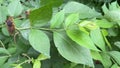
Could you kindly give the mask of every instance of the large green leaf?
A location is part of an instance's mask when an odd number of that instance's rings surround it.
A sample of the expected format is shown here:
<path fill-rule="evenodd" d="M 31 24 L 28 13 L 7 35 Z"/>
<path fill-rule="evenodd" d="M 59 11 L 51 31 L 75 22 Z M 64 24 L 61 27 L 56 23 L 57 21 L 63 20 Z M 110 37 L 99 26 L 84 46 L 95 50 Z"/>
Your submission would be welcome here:
<path fill-rule="evenodd" d="M 116 51 L 113 51 L 109 52 L 110 56 L 120 65 L 120 52 Z"/>
<path fill-rule="evenodd" d="M 22 4 L 21 6 L 20 0 L 13 0 L 8 6 L 8 12 L 10 16 L 17 16 L 21 14 L 23 9 Z"/>
<path fill-rule="evenodd" d="M 105 28 L 111 28 L 113 25 L 114 24 L 110 22 L 105 19 L 101 19 L 103 20 L 96 20 L 96 24 L 100 27 Z"/>
<path fill-rule="evenodd" d="M 67 27 L 72 24 L 75 23 L 77 23 L 79 19 L 79 14 L 78 13 L 76 14 L 71 14 L 66 18 L 65 23 L 66 28 Z"/>
<path fill-rule="evenodd" d="M 59 12 L 54 16 L 53 17 L 51 20 L 51 28 L 60 28 L 62 23 L 63 23 L 65 14 L 64 15 L 64 11 L 61 11 Z"/>
<path fill-rule="evenodd" d="M 98 50 L 95 46 L 93 42 L 89 36 L 89 35 L 81 31 L 76 27 L 78 26 L 73 26 L 75 27 L 70 27 L 70 28 L 66 30 L 67 34 L 70 38 L 81 46 L 94 50 L 98 51 Z"/>
<path fill-rule="evenodd" d="M 106 51 L 105 47 L 105 43 L 104 39 L 100 30 L 100 28 L 98 28 L 96 29 L 91 31 L 90 34 L 91 38 L 96 45 L 103 51 Z"/>
<path fill-rule="evenodd" d="M 76 13 L 76 12 L 80 13 L 80 18 L 89 18 L 101 16 L 99 15 L 101 14 L 97 12 L 93 9 L 92 9 L 85 5 L 81 3 L 75 2 L 68 2 L 70 3 L 66 4 L 64 8 L 62 9 L 64 9 L 66 13 Z"/>
<path fill-rule="evenodd" d="M 7 8 L 3 6 L 0 6 L 0 23 L 1 25 L 4 21 L 5 22 L 7 15 Z"/>
<path fill-rule="evenodd" d="M 20 32 L 24 39 L 25 38 L 27 40 L 28 40 L 28 36 L 29 36 L 30 29 L 25 29 L 27 30 L 21 30 Z M 30 21 L 28 20 L 24 20 L 26 21 L 21 21 L 24 22 L 20 25 L 21 27 L 22 28 L 30 28 Z"/>
<path fill-rule="evenodd" d="M 52 13 L 52 9 L 50 5 L 46 5 L 46 6 L 41 7 L 38 9 L 31 11 L 30 15 L 29 19 L 30 18 L 31 25 L 38 26 L 42 26 L 46 24 L 46 22 L 47 24 L 50 19 L 51 19 Z"/>
<path fill-rule="evenodd" d="M 53 7 L 57 7 L 61 5 L 63 1 L 64 0 L 40 0 L 40 5 L 43 6 L 49 4 L 53 6 Z"/>
<path fill-rule="evenodd" d="M 30 32 L 29 39 L 29 41 L 32 47 L 39 52 L 42 53 L 48 57 L 50 57 L 50 53 L 49 55 L 50 51 L 50 43 L 49 39 L 45 33 L 39 30 L 35 30 L 33 28 Z"/>
<path fill-rule="evenodd" d="M 55 45 L 57 48 L 59 52 L 63 57 L 72 62 L 81 64 L 88 65 L 93 67 L 94 65 L 93 64 L 92 57 L 91 57 L 89 49 L 85 48 L 80 46 L 74 42 L 68 37 L 67 36 L 64 32 L 59 33 L 61 32 L 54 32 L 54 41 Z"/>

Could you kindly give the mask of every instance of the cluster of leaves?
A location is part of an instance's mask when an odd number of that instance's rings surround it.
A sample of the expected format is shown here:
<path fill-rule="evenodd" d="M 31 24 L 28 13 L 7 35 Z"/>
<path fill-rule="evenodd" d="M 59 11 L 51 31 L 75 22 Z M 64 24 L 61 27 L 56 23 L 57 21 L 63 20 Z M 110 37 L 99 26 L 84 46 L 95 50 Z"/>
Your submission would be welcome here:
<path fill-rule="evenodd" d="M 103 13 L 98 12 L 93 8 L 88 7 L 88 6 L 78 2 L 65 0 L 65 2 L 62 0 L 0 0 L 0 67 L 3 68 L 56 68 L 91 68 L 89 67 L 96 68 L 116 68 L 120 66 L 120 35 L 120 7 L 116 2 L 110 3 L 112 4 L 106 4 L 108 5 L 107 7 L 105 3 L 102 7 L 101 6 Z M 14 19 L 14 23 L 16 31 L 15 32 L 14 36 L 11 36 L 8 31 L 5 22 L 7 18 L 7 16 L 12 16 Z M 82 0 L 80 0 L 81 3 Z"/>

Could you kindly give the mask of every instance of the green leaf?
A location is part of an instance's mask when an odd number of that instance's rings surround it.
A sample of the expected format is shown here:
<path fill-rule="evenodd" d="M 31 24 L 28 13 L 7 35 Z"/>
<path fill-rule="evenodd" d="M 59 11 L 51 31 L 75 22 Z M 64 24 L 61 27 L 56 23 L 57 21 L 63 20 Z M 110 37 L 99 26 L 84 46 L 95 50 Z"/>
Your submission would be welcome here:
<path fill-rule="evenodd" d="M 93 59 L 98 60 L 103 64 L 104 68 L 109 68 L 111 66 L 112 62 L 111 62 L 109 54 L 108 56 L 107 53 L 100 53 L 95 51 L 91 51 L 91 56 L 92 54 Z"/>
<path fill-rule="evenodd" d="M 99 28 L 98 24 L 97 26 L 95 22 L 91 21 L 85 21 L 87 20 L 80 22 L 79 27 L 79 28 L 83 27 L 86 28 L 86 29 L 91 31 L 92 30 Z"/>
<path fill-rule="evenodd" d="M 110 11 L 105 14 L 105 19 L 106 17 L 109 21 L 113 22 L 117 22 L 120 26 L 120 21 L 119 23 L 120 19 L 120 10 L 113 10 L 111 11 Z"/>
<path fill-rule="evenodd" d="M 100 28 L 98 28 L 96 29 L 91 31 L 90 34 L 92 40 L 102 51 L 106 51 L 105 46 L 105 42 L 100 30 Z"/>
<path fill-rule="evenodd" d="M 72 24 L 77 23 L 79 19 L 79 14 L 78 13 L 76 14 L 71 14 L 66 18 L 65 23 L 66 28 L 67 27 Z"/>
<path fill-rule="evenodd" d="M 18 65 L 14 68 L 24 68 L 22 66 Z"/>
<path fill-rule="evenodd" d="M 0 0 L 0 4 L 3 3 L 3 0 Z"/>
<path fill-rule="evenodd" d="M 27 2 L 30 3 L 28 4 L 35 8 L 39 8 L 40 6 L 40 1 L 42 0 L 31 0 Z M 26 2 L 25 0 L 24 2 Z"/>
<path fill-rule="evenodd" d="M 102 7 L 102 9 L 105 14 L 109 11 L 105 3 Z"/>
<path fill-rule="evenodd" d="M 4 48 L 0 48 L 0 55 L 5 54 L 10 55 L 10 53 Z"/>
<path fill-rule="evenodd" d="M 63 2 L 63 0 L 40 0 L 40 5 L 43 6 L 49 4 L 53 6 L 54 7 L 59 7 Z"/>
<path fill-rule="evenodd" d="M 103 20 L 96 20 L 96 24 L 100 27 L 105 28 L 111 28 L 113 25 L 113 23 L 109 22 L 105 19 L 101 19 Z"/>
<path fill-rule="evenodd" d="M 95 46 L 93 42 L 89 36 L 89 35 L 81 31 L 76 27 L 78 26 L 73 26 L 75 27 L 70 27 L 70 28 L 66 30 L 67 34 L 70 38 L 81 46 L 94 50 L 98 51 L 98 50 Z"/>
<path fill-rule="evenodd" d="M 16 47 L 11 47 L 6 50 L 8 50 L 10 54 L 12 54 L 16 53 L 17 50 Z"/>
<path fill-rule="evenodd" d="M 79 26 L 80 31 L 81 31 L 89 35 L 89 31 L 87 30 L 86 29 L 86 28 Z"/>
<path fill-rule="evenodd" d="M 21 66 L 24 68 L 33 68 L 32 64 L 30 63 L 25 63 Z"/>
<path fill-rule="evenodd" d="M 117 40 L 114 44 L 120 49 L 120 42 L 118 41 Z"/>
<path fill-rule="evenodd" d="M 39 54 L 36 50 L 31 47 L 30 47 L 27 53 L 29 56 L 33 57 L 37 57 Z"/>
<path fill-rule="evenodd" d="M 28 38 L 30 31 L 30 29 L 25 29 L 27 30 L 21 30 L 20 32 L 23 38 L 27 40 L 30 38 Z M 21 27 L 22 28 L 30 28 L 30 21 L 28 20 L 24 20 L 26 21 L 21 21 L 24 22 L 20 25 Z"/>
<path fill-rule="evenodd" d="M 5 22 L 7 15 L 7 8 L 3 6 L 0 6 L 0 23 L 1 25 L 4 21 Z"/>
<path fill-rule="evenodd" d="M 108 36 L 108 32 L 107 29 L 101 29 L 102 35 L 104 36 Z"/>
<path fill-rule="evenodd" d="M 50 5 L 46 5 L 46 6 L 41 7 L 38 9 L 31 11 L 30 15 L 29 19 L 30 18 L 31 25 L 38 26 L 43 26 L 47 23 L 49 23 L 47 22 L 51 19 L 52 13 L 52 9 Z"/>
<path fill-rule="evenodd" d="M 27 41 L 21 38 L 22 39 L 17 39 L 20 41 L 16 41 L 17 45 L 16 44 L 12 44 L 12 46 L 16 46 L 16 51 L 17 49 L 16 53 L 19 54 L 23 52 L 27 52 L 30 47 L 30 45 L 28 45 L 29 41 Z M 10 44 L 10 46 L 11 46 L 11 45 Z"/>
<path fill-rule="evenodd" d="M 85 5 L 81 3 L 75 2 L 70 2 L 66 4 L 63 9 L 65 10 L 65 13 L 79 13 L 80 15 L 81 20 L 82 19 L 87 18 L 91 18 L 100 16 L 101 14 L 97 12 L 93 9 L 92 9 Z"/>
<path fill-rule="evenodd" d="M 9 32 L 8 31 L 7 27 L 3 27 L 2 29 L 2 33 L 6 36 L 10 36 Z"/>
<path fill-rule="evenodd" d="M 42 53 L 48 57 L 50 57 L 50 53 L 49 55 L 50 51 L 50 43 L 49 39 L 45 33 L 43 31 L 32 29 L 30 32 L 29 37 L 29 41 L 33 48 L 37 51 L 41 53 Z"/>
<path fill-rule="evenodd" d="M 15 59 L 17 58 L 13 57 L 12 58 L 11 60 L 10 58 L 7 60 L 9 61 L 0 66 L 2 68 L 13 68 L 12 64 L 15 63 Z"/>
<path fill-rule="evenodd" d="M 91 54 L 93 59 L 101 61 L 102 59 L 102 57 L 99 52 L 93 51 L 91 51 Z"/>
<path fill-rule="evenodd" d="M 104 30 L 102 30 L 102 34 L 104 39 L 106 43 L 109 47 L 111 49 L 112 48 L 110 43 L 106 37 L 107 36 L 107 32 Z"/>
<path fill-rule="evenodd" d="M 120 67 L 116 64 L 114 64 L 114 66 L 113 64 L 111 68 L 118 68 Z"/>
<path fill-rule="evenodd" d="M 118 10 L 119 9 L 117 5 L 118 5 L 116 0 L 115 2 L 113 2 L 109 5 L 109 9 L 112 10 Z"/>
<path fill-rule="evenodd" d="M 90 54 L 90 50 L 86 48 L 80 46 L 74 42 L 68 37 L 67 36 L 64 32 L 59 33 L 61 32 L 54 32 L 54 41 L 55 45 L 57 48 L 60 54 L 66 59 L 72 62 L 80 64 L 88 65 L 93 67 L 94 66 L 93 63 L 92 58 Z"/>
<path fill-rule="evenodd" d="M 114 37 L 118 35 L 119 31 L 114 28 L 109 28 L 108 31 L 108 36 L 113 36 Z"/>
<path fill-rule="evenodd" d="M 113 51 L 109 52 L 110 56 L 120 65 L 120 52 L 116 51 Z"/>
<path fill-rule="evenodd" d="M 8 12 L 10 16 L 17 16 L 21 14 L 23 9 L 22 4 L 21 5 L 20 0 L 13 0 L 8 6 Z"/>
<path fill-rule="evenodd" d="M 34 65 L 33 63 L 33 68 L 41 68 L 41 64 L 39 60 L 35 60 Z"/>
<path fill-rule="evenodd" d="M 1 56 L 0 59 L 0 66 L 4 64 L 8 57 L 9 56 Z"/>
<path fill-rule="evenodd" d="M 15 17 L 14 22 L 15 27 L 20 28 L 20 25 L 23 24 L 23 21 L 18 18 L 16 18 Z"/>
<path fill-rule="evenodd" d="M 64 10 L 59 12 L 54 16 L 53 17 L 51 20 L 51 28 L 60 28 L 64 20 L 64 15 L 65 17 L 64 11 Z"/>
<path fill-rule="evenodd" d="M 110 61 L 110 56 L 106 53 L 101 53 L 102 59 L 102 61 L 101 61 L 104 67 L 105 68 L 109 68 L 112 64 L 111 59 Z"/>
<path fill-rule="evenodd" d="M 40 54 L 37 59 L 38 60 L 44 60 L 48 58 L 48 57 L 43 54 Z"/>

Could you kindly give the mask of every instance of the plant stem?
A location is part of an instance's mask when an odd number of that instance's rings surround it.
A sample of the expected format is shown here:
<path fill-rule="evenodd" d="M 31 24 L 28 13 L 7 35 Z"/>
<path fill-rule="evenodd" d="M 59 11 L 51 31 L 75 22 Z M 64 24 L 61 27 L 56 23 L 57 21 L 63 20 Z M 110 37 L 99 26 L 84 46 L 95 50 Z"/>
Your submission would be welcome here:
<path fill-rule="evenodd" d="M 27 60 L 26 60 L 23 62 L 17 65 L 17 66 L 15 67 L 20 66 L 25 63 L 33 61 L 31 60 L 33 59 L 29 59 Z"/>
<path fill-rule="evenodd" d="M 2 47 L 6 49 L 5 46 L 1 40 L 0 41 L 0 42 L 2 46 Z"/>
<path fill-rule="evenodd" d="M 26 27 L 24 28 L 15 28 L 18 30 L 27 30 L 32 28 L 33 29 L 37 29 L 50 31 L 62 31 L 66 29 L 56 29 L 46 28 L 42 28 L 30 27 Z"/>
<path fill-rule="evenodd" d="M 21 54 L 29 59 L 31 59 L 27 54 L 23 53 L 24 54 Z"/>
<path fill-rule="evenodd" d="M 30 27 L 20 28 L 18 28 L 16 27 L 17 30 L 25 30 L 30 29 Z"/>
<path fill-rule="evenodd" d="M 85 68 L 85 64 L 83 64 L 83 68 Z"/>

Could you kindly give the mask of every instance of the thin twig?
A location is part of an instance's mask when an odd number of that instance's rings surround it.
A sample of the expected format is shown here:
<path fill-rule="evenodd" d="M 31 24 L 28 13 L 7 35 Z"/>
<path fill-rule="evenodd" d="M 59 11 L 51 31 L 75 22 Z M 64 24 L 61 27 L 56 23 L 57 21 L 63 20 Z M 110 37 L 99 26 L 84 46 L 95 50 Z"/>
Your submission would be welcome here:
<path fill-rule="evenodd" d="M 21 54 L 29 59 L 31 59 L 27 54 L 23 53 Z M 29 63 L 30 63 L 30 62 L 29 61 Z"/>
<path fill-rule="evenodd" d="M 20 32 L 16 32 L 14 36 L 14 41 L 16 45 L 16 37 L 19 33 Z"/>
<path fill-rule="evenodd" d="M 33 59 L 29 59 L 27 60 L 26 60 L 23 62 L 17 65 L 15 68 L 18 66 L 20 66 L 25 63 L 33 61 L 31 60 Z"/>

